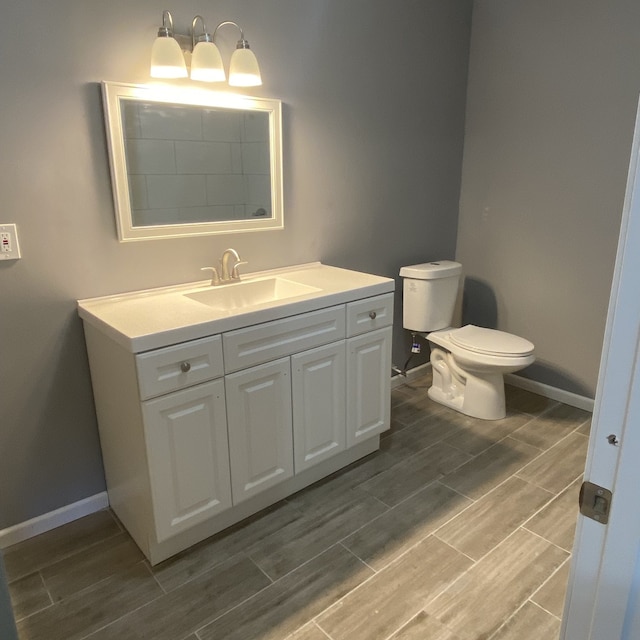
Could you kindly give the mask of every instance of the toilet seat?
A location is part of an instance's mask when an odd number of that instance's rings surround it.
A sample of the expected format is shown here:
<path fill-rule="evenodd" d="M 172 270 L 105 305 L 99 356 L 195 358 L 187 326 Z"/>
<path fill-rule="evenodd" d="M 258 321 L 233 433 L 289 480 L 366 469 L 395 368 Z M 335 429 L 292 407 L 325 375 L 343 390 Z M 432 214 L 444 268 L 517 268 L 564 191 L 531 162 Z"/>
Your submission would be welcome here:
<path fill-rule="evenodd" d="M 464 349 L 480 354 L 507 357 L 520 357 L 532 354 L 534 350 L 534 346 L 530 341 L 506 332 L 471 325 L 467 325 L 461 328 L 453 330 L 448 335 L 452 343 Z"/>

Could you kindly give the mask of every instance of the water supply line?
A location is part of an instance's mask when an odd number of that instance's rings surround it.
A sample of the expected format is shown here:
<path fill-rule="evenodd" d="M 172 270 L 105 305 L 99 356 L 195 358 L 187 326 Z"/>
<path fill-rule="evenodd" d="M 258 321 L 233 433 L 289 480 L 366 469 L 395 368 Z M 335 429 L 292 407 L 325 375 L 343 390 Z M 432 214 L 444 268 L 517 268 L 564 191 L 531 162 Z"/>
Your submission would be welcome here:
<path fill-rule="evenodd" d="M 421 352 L 421 346 L 417 339 L 417 332 L 411 332 L 412 340 L 412 344 L 409 355 L 405 363 L 403 368 L 400 368 L 396 365 L 392 365 L 392 372 L 398 375 L 405 377 L 407 376 L 407 368 L 411 360 L 415 354 Z"/>

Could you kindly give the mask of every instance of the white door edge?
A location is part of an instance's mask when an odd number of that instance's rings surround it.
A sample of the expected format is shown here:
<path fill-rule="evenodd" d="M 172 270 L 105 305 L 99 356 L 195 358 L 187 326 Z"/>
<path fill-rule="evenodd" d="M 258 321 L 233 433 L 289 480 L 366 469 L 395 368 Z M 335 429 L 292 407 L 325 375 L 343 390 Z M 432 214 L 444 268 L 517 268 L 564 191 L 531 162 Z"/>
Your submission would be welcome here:
<path fill-rule="evenodd" d="M 605 526 L 583 516 L 579 517 L 560 640 L 614 640 L 626 637 L 625 620 L 629 629 L 635 616 L 635 603 L 629 601 L 634 579 L 640 539 L 640 511 L 637 507 L 637 488 L 640 484 L 640 385 L 638 369 L 638 352 L 640 339 L 640 168 L 640 107 L 637 116 L 615 268 L 603 347 L 590 442 L 584 479 L 613 490 L 613 497 L 609 524 Z M 606 442 L 608 434 L 615 434 L 621 442 L 617 447 Z"/>

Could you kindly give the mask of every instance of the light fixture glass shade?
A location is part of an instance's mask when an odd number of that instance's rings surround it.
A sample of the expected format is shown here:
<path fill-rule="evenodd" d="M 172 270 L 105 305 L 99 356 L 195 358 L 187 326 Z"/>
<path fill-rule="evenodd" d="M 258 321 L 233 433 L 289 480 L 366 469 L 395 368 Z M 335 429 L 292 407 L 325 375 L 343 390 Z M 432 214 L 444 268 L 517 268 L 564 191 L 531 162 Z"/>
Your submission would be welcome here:
<path fill-rule="evenodd" d="M 160 36 L 156 38 L 152 47 L 151 58 L 151 65 L 150 76 L 156 78 L 184 78 L 188 75 L 184 58 L 182 51 L 178 43 L 173 37 L 168 36 Z"/>
<path fill-rule="evenodd" d="M 212 42 L 203 41 L 196 44 L 192 54 L 190 74 L 191 79 L 206 82 L 217 82 L 224 81 L 226 78 L 221 55 L 216 45 Z"/>
<path fill-rule="evenodd" d="M 252 51 L 248 48 L 237 48 L 232 55 L 230 62 L 229 73 L 229 85 L 234 86 L 258 86 L 262 84 L 259 66 L 256 58 Z"/>

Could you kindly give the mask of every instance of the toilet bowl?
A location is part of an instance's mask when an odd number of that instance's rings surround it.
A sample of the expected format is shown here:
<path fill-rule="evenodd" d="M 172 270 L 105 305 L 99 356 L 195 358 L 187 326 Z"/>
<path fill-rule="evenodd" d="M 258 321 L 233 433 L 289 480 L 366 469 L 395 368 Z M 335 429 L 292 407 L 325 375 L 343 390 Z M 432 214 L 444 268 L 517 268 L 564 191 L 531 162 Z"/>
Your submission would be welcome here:
<path fill-rule="evenodd" d="M 414 334 L 425 336 L 432 346 L 431 359 L 433 374 L 433 383 L 428 393 L 433 400 L 473 417 L 490 420 L 505 418 L 504 374 L 517 371 L 535 362 L 534 346 L 530 341 L 502 331 L 469 325 L 459 328 L 450 328 L 463 265 L 454 261 L 442 260 L 402 267 L 399 274 L 403 279 L 403 326 Z"/>
<path fill-rule="evenodd" d="M 534 362 L 534 345 L 526 339 L 504 332 L 470 325 L 457 329 L 445 329 L 429 333 L 425 336 L 432 346 L 430 361 L 432 366 L 433 383 L 427 394 L 431 399 L 470 416 L 482 419 L 493 420 L 504 418 L 506 414 L 503 374 L 516 372 Z"/>

